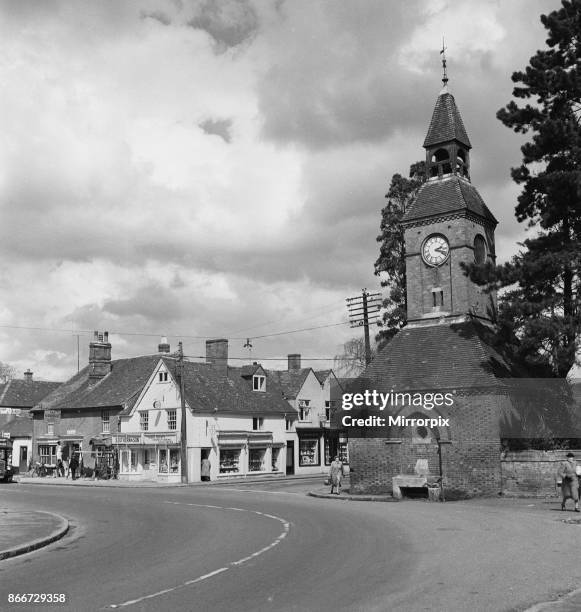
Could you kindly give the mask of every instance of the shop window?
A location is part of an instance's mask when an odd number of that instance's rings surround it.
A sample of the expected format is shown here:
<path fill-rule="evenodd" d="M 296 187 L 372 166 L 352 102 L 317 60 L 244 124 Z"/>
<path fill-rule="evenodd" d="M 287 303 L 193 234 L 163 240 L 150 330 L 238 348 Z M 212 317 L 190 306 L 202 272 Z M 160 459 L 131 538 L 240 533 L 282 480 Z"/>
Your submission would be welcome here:
<path fill-rule="evenodd" d="M 314 438 L 299 439 L 299 466 L 309 466 L 320 465 L 319 452 L 319 442 L 318 438 Z"/>
<path fill-rule="evenodd" d="M 41 464 L 46 464 L 50 465 L 52 464 L 56 464 L 56 445 L 39 445 L 39 455 Z"/>
<path fill-rule="evenodd" d="M 149 417 L 149 413 L 146 411 L 141 411 L 139 412 L 140 420 L 140 429 L 143 431 L 148 431 Z"/>
<path fill-rule="evenodd" d="M 348 446 L 347 439 L 342 437 L 336 437 L 326 436 L 324 442 L 324 456 L 325 464 L 328 465 L 332 462 L 335 456 L 338 456 L 341 461 L 345 464 L 348 464 Z"/>
<path fill-rule="evenodd" d="M 256 391 L 260 391 L 264 392 L 265 388 L 266 376 L 256 375 L 254 376 L 253 377 L 253 390 Z"/>
<path fill-rule="evenodd" d="M 252 429 L 255 431 L 260 431 L 264 429 L 264 418 L 262 417 L 253 417 L 253 422 Z"/>
<path fill-rule="evenodd" d="M 239 463 L 240 465 L 240 457 L 241 449 L 220 449 L 220 457 L 219 470 L 221 474 L 238 473 L 240 470 Z"/>
<path fill-rule="evenodd" d="M 180 469 L 180 464 L 179 449 L 169 449 L 169 471 L 171 474 L 175 474 L 179 473 Z"/>
<path fill-rule="evenodd" d="M 102 431 L 102 433 L 110 433 L 110 415 L 109 411 L 105 410 L 104 409 L 101 413 Z"/>
<path fill-rule="evenodd" d="M 278 463 L 280 455 L 280 448 L 273 448 L 271 452 L 272 452 L 272 461 L 271 459 L 272 467 L 272 471 L 278 471 Z"/>
<path fill-rule="evenodd" d="M 121 451 L 121 458 L 120 467 L 122 473 L 133 473 L 137 472 L 137 450 L 126 449 Z"/>
<path fill-rule="evenodd" d="M 249 454 L 249 471 L 254 472 L 261 472 L 266 470 L 265 463 L 266 449 L 262 448 L 260 449 L 250 449 Z"/>
<path fill-rule="evenodd" d="M 177 429 L 177 411 L 175 410 L 168 410 L 167 413 L 167 417 L 168 429 L 174 431 Z"/>

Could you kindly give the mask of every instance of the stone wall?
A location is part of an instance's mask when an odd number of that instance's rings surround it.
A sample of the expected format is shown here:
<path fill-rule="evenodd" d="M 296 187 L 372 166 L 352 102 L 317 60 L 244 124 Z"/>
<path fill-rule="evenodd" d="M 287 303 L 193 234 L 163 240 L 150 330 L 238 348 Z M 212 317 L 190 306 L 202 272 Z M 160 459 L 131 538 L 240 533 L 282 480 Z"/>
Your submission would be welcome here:
<path fill-rule="evenodd" d="M 507 495 L 526 496 L 560 496 L 560 490 L 556 485 L 559 466 L 565 459 L 568 452 L 574 452 L 577 458 L 581 460 L 581 449 L 579 450 L 539 451 L 535 450 L 517 451 L 503 453 L 501 460 L 501 476 L 503 493 Z"/>

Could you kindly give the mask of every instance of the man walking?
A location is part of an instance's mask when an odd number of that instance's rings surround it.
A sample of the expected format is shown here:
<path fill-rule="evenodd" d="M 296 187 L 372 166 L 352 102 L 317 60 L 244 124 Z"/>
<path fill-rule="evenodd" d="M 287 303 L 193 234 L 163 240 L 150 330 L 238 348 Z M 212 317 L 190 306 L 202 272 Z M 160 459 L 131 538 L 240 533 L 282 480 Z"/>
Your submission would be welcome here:
<path fill-rule="evenodd" d="M 333 489 L 336 488 L 337 490 L 336 494 L 339 495 L 340 494 L 342 478 L 344 474 L 344 470 L 343 465 L 338 456 L 335 456 L 334 460 L 331 464 L 330 468 L 329 477 L 331 485 L 331 494 L 333 494 Z"/>
<path fill-rule="evenodd" d="M 571 498 L 574 502 L 575 505 L 574 512 L 580 512 L 579 505 L 579 493 L 578 466 L 573 453 L 569 451 L 566 461 L 560 466 L 559 475 L 562 480 L 561 488 L 562 496 L 562 503 L 561 508 L 564 512 L 567 499 Z"/>

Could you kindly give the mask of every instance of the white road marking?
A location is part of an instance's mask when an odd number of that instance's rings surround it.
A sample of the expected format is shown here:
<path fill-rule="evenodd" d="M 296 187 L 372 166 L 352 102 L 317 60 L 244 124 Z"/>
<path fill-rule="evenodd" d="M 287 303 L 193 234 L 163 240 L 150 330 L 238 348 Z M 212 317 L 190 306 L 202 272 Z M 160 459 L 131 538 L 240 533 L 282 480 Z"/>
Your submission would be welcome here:
<path fill-rule="evenodd" d="M 256 493 L 261 493 L 279 495 L 297 495 L 304 496 L 304 493 L 299 493 L 283 491 L 273 491 L 261 490 L 245 489 L 225 487 L 221 487 L 220 489 L 217 488 L 214 490 L 219 491 L 223 490 L 226 491 L 230 491 Z"/>
<path fill-rule="evenodd" d="M 155 598 L 178 590 L 202 581 L 222 573 L 234 567 L 238 567 L 248 561 L 256 558 L 279 544 L 288 535 L 290 528 L 290 523 L 283 518 L 278 516 L 264 513 L 258 511 L 232 507 L 225 507 L 212 505 L 166 501 L 164 503 L 176 505 L 184 505 L 202 508 L 219 509 L 229 511 L 247 512 L 282 522 L 283 530 L 270 544 L 255 552 L 241 559 L 229 563 L 224 567 L 218 569 L 193 579 L 191 579 L 173 587 L 170 587 L 151 594 L 117 604 L 111 604 L 105 607 L 113 609 L 127 607 L 146 600 Z"/>

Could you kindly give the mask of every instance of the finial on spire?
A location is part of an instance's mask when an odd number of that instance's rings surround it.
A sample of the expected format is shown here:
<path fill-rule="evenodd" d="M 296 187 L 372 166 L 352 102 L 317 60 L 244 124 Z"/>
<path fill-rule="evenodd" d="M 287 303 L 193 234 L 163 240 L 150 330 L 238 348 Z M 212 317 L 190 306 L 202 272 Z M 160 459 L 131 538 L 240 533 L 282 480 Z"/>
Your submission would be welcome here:
<path fill-rule="evenodd" d="M 442 80 L 445 88 L 447 85 L 448 79 L 447 75 L 446 58 L 445 53 L 446 49 L 445 45 L 444 36 L 442 39 L 442 48 L 440 52 L 442 56 L 443 77 Z"/>

